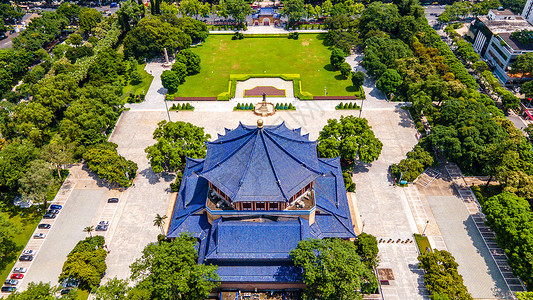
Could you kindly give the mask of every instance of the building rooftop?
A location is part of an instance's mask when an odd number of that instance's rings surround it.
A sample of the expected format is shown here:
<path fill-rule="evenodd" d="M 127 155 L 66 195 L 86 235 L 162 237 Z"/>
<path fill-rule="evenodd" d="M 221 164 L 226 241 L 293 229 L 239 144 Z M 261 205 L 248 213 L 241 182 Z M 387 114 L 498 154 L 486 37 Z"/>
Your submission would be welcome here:
<path fill-rule="evenodd" d="M 207 144 L 207 153 L 203 170 L 199 175 L 207 180 L 218 188 L 234 202 L 251 201 L 267 201 L 286 202 L 303 188 L 318 177 L 323 175 L 318 166 L 318 159 L 316 149 L 316 142 L 309 141 L 307 136 L 302 136 L 299 130 L 290 130 L 282 123 L 281 125 L 264 127 L 239 125 L 236 129 L 227 132 L 216 140 Z"/>
<path fill-rule="evenodd" d="M 506 33 L 500 33 L 499 36 L 515 51 L 526 50 L 533 51 L 533 44 L 523 44 L 515 40 L 511 39 L 511 33 Z"/>
<path fill-rule="evenodd" d="M 533 30 L 533 26 L 531 24 L 521 17 L 517 16 L 516 19 L 502 20 L 491 20 L 486 16 L 478 16 L 478 18 L 491 32 L 495 34 L 506 33 L 511 33 L 515 31 L 528 30 Z"/>
<path fill-rule="evenodd" d="M 501 16 L 514 16 L 515 14 L 511 11 L 509 9 L 506 9 L 502 10 L 492 10 L 490 11 L 496 15 Z"/>

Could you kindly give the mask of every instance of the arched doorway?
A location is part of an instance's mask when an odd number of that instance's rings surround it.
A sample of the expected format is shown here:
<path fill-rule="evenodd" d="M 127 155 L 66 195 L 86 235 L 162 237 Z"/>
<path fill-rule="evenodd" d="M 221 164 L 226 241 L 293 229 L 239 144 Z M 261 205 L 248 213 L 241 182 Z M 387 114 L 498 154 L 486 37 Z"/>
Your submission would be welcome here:
<path fill-rule="evenodd" d="M 255 21 L 254 25 L 257 26 L 259 25 L 259 22 L 257 21 Z"/>
<path fill-rule="evenodd" d="M 264 18 L 266 19 L 263 19 L 263 25 L 265 26 L 269 26 L 270 24 L 270 20 L 268 18 Z"/>

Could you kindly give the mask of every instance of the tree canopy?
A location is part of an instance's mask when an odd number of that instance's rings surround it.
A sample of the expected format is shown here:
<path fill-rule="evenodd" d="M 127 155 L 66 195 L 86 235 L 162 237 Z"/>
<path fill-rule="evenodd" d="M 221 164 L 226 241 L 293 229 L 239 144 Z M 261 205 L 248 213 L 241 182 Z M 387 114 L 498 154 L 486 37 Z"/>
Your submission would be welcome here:
<path fill-rule="evenodd" d="M 429 252 L 418 257 L 419 262 L 419 267 L 425 270 L 424 278 L 425 286 L 431 293 L 443 296 L 447 296 L 447 299 L 452 299 L 469 300 L 473 299 L 464 285 L 462 276 L 458 273 L 457 269 L 458 265 L 450 252 L 436 250 L 433 252 Z"/>
<path fill-rule="evenodd" d="M 145 149 L 153 171 L 157 173 L 165 171 L 175 171 L 184 167 L 185 161 L 185 157 L 198 158 L 206 157 L 206 143 L 211 136 L 204 133 L 204 129 L 193 124 L 180 121 L 173 122 L 162 121 L 158 123 L 158 127 L 154 132 L 153 136 L 156 141 L 154 145 L 150 146 Z"/>
<path fill-rule="evenodd" d="M 206 298 L 212 290 L 219 285 L 219 278 L 216 272 L 216 266 L 210 265 L 198 264 L 197 251 L 195 247 L 196 243 L 196 239 L 187 234 L 183 234 L 178 237 L 170 241 L 163 240 L 159 242 L 150 244 L 145 247 L 141 258 L 137 259 L 130 267 L 132 273 L 131 278 L 138 282 L 131 292 L 135 294 L 143 294 L 146 298 L 141 299 L 162 299 L 160 300 L 173 299 L 194 300 Z"/>
<path fill-rule="evenodd" d="M 356 247 L 352 242 L 335 239 L 308 239 L 300 241 L 295 249 L 291 250 L 290 255 L 295 265 L 302 268 L 303 272 L 303 277 L 306 288 L 304 291 L 304 299 L 314 299 L 335 300 L 362 299 L 361 293 L 373 293 L 377 287 L 377 280 L 371 268 L 362 263 Z"/>
<path fill-rule="evenodd" d="M 498 244 L 505 252 L 508 258 L 509 263 L 516 275 L 518 275 L 529 289 L 533 288 L 533 261 L 527 257 L 533 257 L 533 239 L 531 231 L 533 224 L 533 215 L 530 204 L 525 199 L 508 192 L 505 192 L 488 199 L 482 206 L 483 212 L 486 216 L 486 222 L 496 235 Z"/>
<path fill-rule="evenodd" d="M 353 162 L 351 161 L 359 160 L 366 163 L 370 163 L 379 158 L 383 146 L 382 142 L 377 139 L 374 134 L 366 119 L 351 116 L 341 117 L 340 122 L 336 119 L 329 119 L 327 125 L 320 131 L 318 140 L 319 142 L 317 149 L 321 156 L 331 158 L 340 156 L 343 160 Z"/>

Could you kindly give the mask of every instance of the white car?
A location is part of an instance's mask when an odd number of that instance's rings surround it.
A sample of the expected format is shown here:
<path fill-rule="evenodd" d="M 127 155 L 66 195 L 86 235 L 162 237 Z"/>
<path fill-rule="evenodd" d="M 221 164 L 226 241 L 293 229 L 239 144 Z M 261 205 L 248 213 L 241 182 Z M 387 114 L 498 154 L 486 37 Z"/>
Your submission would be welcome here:
<path fill-rule="evenodd" d="M 27 270 L 27 268 L 21 267 L 17 267 L 13 269 L 13 273 L 25 273 Z"/>
<path fill-rule="evenodd" d="M 22 255 L 36 255 L 36 251 L 34 250 L 24 250 L 22 253 Z"/>
<path fill-rule="evenodd" d="M 33 238 L 36 239 L 44 239 L 46 236 L 46 234 L 42 233 L 38 233 L 34 234 Z"/>
<path fill-rule="evenodd" d="M 109 225 L 109 221 L 100 221 L 98 225 L 107 226 Z"/>

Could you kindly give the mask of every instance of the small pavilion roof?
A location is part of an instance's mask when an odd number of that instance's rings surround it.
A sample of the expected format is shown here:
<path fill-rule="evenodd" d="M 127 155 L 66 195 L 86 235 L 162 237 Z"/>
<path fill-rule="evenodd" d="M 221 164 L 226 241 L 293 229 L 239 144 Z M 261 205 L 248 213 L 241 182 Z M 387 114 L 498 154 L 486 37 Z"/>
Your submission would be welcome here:
<path fill-rule="evenodd" d="M 302 136 L 299 130 L 292 130 L 287 128 L 284 123 L 277 126 L 265 126 L 261 128 L 254 126 L 246 126 L 241 123 L 235 130 L 227 131 L 225 135 L 220 135 L 217 140 L 207 144 L 207 155 L 203 165 L 203 170 L 198 174 L 215 185 L 234 202 L 249 201 L 274 201 L 281 202 L 286 201 L 307 185 L 323 174 L 320 169 L 316 149 L 316 142 L 309 141 L 307 135 Z"/>

